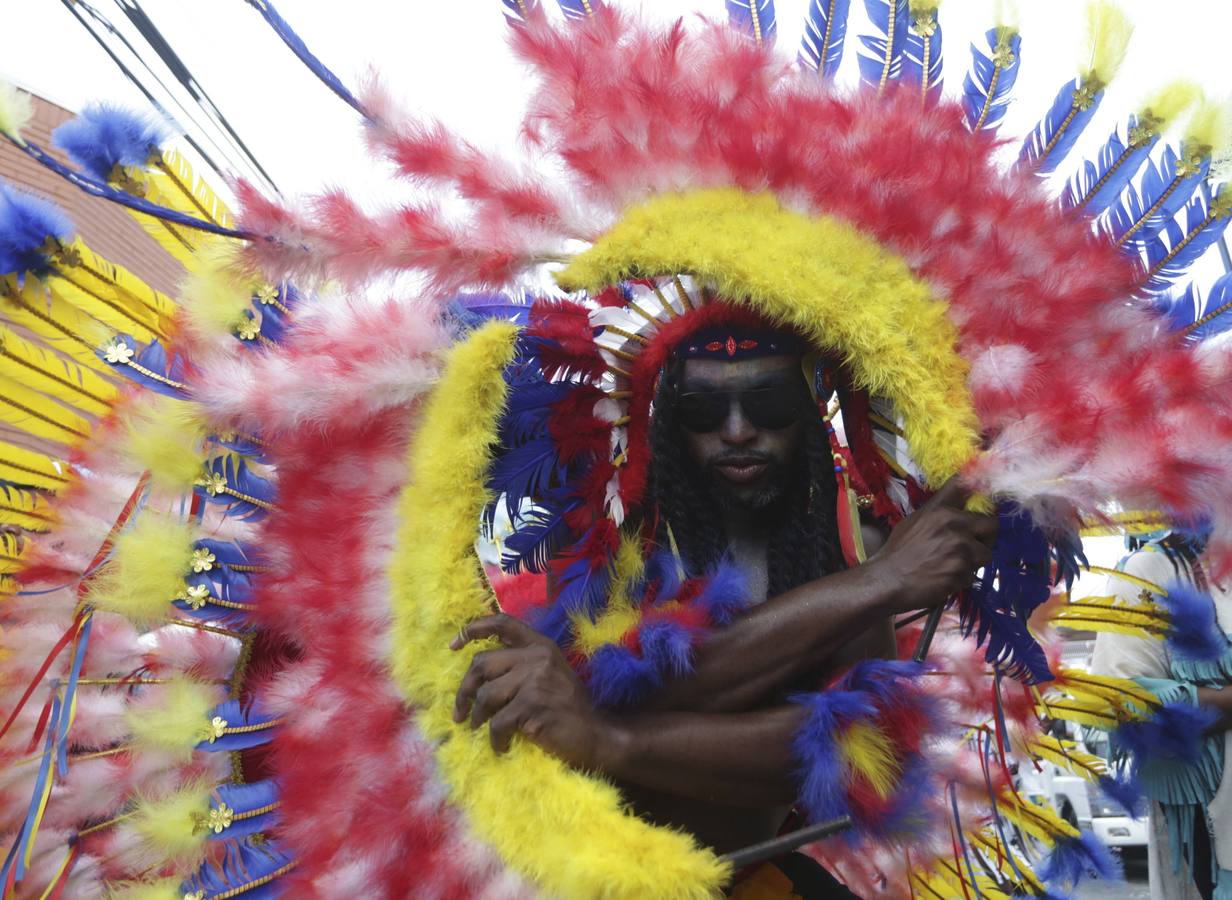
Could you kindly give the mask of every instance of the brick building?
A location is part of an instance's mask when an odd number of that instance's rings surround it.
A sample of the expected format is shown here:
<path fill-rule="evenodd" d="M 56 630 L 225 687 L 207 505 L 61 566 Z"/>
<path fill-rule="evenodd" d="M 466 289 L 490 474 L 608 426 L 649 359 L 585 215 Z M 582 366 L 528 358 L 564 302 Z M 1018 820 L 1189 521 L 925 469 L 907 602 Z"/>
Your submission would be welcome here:
<path fill-rule="evenodd" d="M 0 179 L 52 201 L 66 213 L 87 245 L 98 254 L 130 271 L 154 288 L 174 297 L 184 271 L 180 264 L 151 238 L 129 212 L 106 200 L 89 195 L 40 165 L 6 140 L 0 140 Z M 50 152 L 62 161 L 68 162 L 67 157 L 51 145 L 51 132 L 75 113 L 33 94 L 34 114 L 23 134 L 29 140 Z"/>

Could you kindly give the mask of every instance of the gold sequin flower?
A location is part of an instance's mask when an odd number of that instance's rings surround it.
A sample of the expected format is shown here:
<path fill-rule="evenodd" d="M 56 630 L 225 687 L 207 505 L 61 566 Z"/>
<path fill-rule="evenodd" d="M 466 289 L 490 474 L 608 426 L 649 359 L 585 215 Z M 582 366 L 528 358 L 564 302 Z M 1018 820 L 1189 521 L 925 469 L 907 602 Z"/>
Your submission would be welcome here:
<path fill-rule="evenodd" d="M 104 349 L 104 358 L 108 363 L 124 365 L 128 364 L 134 356 L 135 352 L 133 348 L 128 346 L 123 340 L 117 339 Z"/>
<path fill-rule="evenodd" d="M 216 556 L 207 548 L 198 548 L 193 551 L 191 563 L 192 572 L 198 574 L 207 572 L 212 570 L 217 560 Z"/>

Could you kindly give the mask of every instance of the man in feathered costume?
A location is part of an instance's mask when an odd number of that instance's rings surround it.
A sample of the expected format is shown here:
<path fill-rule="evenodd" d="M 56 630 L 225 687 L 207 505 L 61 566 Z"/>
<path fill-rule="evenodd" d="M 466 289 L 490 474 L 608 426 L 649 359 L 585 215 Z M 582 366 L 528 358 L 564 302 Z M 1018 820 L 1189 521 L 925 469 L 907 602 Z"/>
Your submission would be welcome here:
<path fill-rule="evenodd" d="M 524 121 L 527 156 L 513 164 L 400 110 L 377 85 L 352 95 L 265 1 L 253 6 L 294 52 L 363 117 L 368 144 L 420 191 L 413 202 L 370 213 L 338 189 L 300 205 L 277 202 L 240 182 L 237 217 L 133 119 L 94 109 L 56 137 L 80 167 L 72 170 L 24 136 L 18 95 L 0 96 L 0 131 L 18 148 L 97 196 L 125 205 L 192 273 L 177 304 L 91 252 L 53 209 L 13 191 L 0 195 L 0 416 L 20 437 L 0 442 L 4 519 L 23 539 L 2 536 L 1 822 L 4 892 L 41 898 L 427 897 L 702 898 L 753 887 L 746 867 L 784 847 L 735 848 L 775 831 L 788 804 L 815 828 L 808 852 L 860 897 L 1051 896 L 1112 865 L 1099 842 L 1013 787 L 1014 758 L 1062 764 L 1132 806 L 1133 775 L 1041 731 L 1040 717 L 1067 718 L 1132 739 L 1139 758 L 1192 754 L 1203 717 L 1131 680 L 1066 669 L 1050 646 L 1049 624 L 1141 634 L 1197 659 L 1214 652 L 1193 591 L 1147 583 L 1135 599 L 1069 597 L 1084 534 L 1207 522 L 1211 574 L 1223 577 L 1232 564 L 1232 355 L 1213 338 L 1229 319 L 1229 281 L 1183 290 L 1178 283 L 1227 227 L 1232 201 L 1211 170 L 1229 143 L 1223 111 L 1183 85 L 1163 89 L 1113 133 L 1056 200 L 1043 190 L 1099 107 L 1129 40 L 1125 17 L 1096 2 L 1090 63 L 1064 86 L 1008 171 L 993 159 L 1022 49 L 1014 29 L 998 25 L 976 47 L 959 106 L 942 98 L 940 25 L 935 1 L 867 0 L 858 92 L 836 88 L 849 3 L 812 2 L 799 68 L 775 54 L 772 2 L 727 2 L 735 26 L 651 27 L 593 0 L 560 3 L 570 21 L 556 28 L 531 0 L 505 0 L 515 50 L 541 77 Z M 551 585 L 513 618 L 490 618 L 510 593 L 481 567 L 477 534 L 499 539 L 506 570 Z M 923 662 L 873 658 L 887 617 L 953 594 L 952 613 L 898 617 L 900 645 L 931 651 Z M 414 272 L 423 296 L 380 304 L 354 299 L 372 280 Z M 864 566 L 860 509 L 894 529 Z M 761 884 L 783 893 L 783 877 L 761 868 Z"/>

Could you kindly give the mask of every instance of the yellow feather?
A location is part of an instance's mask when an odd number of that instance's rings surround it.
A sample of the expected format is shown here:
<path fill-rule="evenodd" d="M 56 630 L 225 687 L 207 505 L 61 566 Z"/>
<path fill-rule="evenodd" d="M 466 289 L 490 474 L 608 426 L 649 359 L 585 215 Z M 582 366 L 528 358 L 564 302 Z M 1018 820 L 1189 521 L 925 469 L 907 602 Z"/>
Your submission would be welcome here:
<path fill-rule="evenodd" d="M 219 687 L 178 678 L 165 684 L 148 687 L 147 691 L 157 691 L 157 704 L 132 708 L 126 714 L 126 723 L 131 735 L 131 743 L 135 751 L 165 754 L 184 763 L 191 758 L 196 745 L 209 736 L 209 712 L 226 697 Z"/>
<path fill-rule="evenodd" d="M 1073 695 L 1103 700 L 1120 708 L 1131 709 L 1135 707 L 1144 712 L 1148 712 L 1161 706 L 1159 698 L 1130 679 L 1095 674 L 1062 666 L 1057 673 L 1057 678 L 1049 687 L 1056 687 Z"/>
<path fill-rule="evenodd" d="M 1135 718 L 1100 700 L 1087 698 L 1056 697 L 1038 698 L 1036 709 L 1040 715 L 1055 719 L 1062 719 L 1081 725 L 1098 728 L 1102 730 L 1111 730 L 1128 718 Z"/>
<path fill-rule="evenodd" d="M 836 739 L 836 744 L 841 756 L 854 771 L 862 774 L 875 792 L 882 798 L 888 798 L 894 790 L 901 776 L 901 770 L 893 744 L 881 730 L 867 723 L 856 722 L 845 729 Z"/>
<path fill-rule="evenodd" d="M 198 407 L 194 403 L 151 393 L 142 397 L 141 403 L 126 410 L 124 418 L 127 454 L 140 470 L 148 471 L 155 485 L 174 493 L 185 493 L 201 475 L 206 455 L 203 444 L 206 428 L 198 415 Z"/>
<path fill-rule="evenodd" d="M 909 10 L 914 20 L 925 14 L 931 14 L 935 16 L 943 0 L 909 0 Z"/>
<path fill-rule="evenodd" d="M 0 373 L 50 396 L 74 406 L 85 413 L 100 415 L 110 409 L 118 392 L 112 384 L 93 372 L 25 340 L 10 330 L 0 326 Z"/>
<path fill-rule="evenodd" d="M 0 597 L 9 596 L 16 593 L 19 588 L 18 583 L 12 578 L 6 575 L 0 575 Z"/>
<path fill-rule="evenodd" d="M 22 569 L 27 546 L 16 533 L 0 532 L 0 575 L 12 575 L 17 573 Z"/>
<path fill-rule="evenodd" d="M 845 222 L 826 217 L 810 218 L 782 207 L 776 197 L 729 188 L 663 195 L 626 211 L 620 222 L 575 259 L 556 279 L 564 289 L 596 291 L 630 277 L 688 273 L 714 283 L 722 297 L 751 306 L 777 322 L 795 327 L 819 349 L 831 352 L 846 360 L 858 385 L 892 401 L 903 417 L 903 431 L 928 484 L 940 484 L 976 455 L 979 425 L 966 386 L 968 366 L 956 350 L 957 333 L 946 313 L 946 304 L 895 255 Z"/>
<path fill-rule="evenodd" d="M 1080 525 L 1080 534 L 1084 537 L 1135 535 L 1151 533 L 1171 528 L 1171 521 L 1159 512 L 1129 511 L 1104 516 L 1098 519 L 1083 520 Z M 1142 115 L 1151 114 L 1149 108 Z"/>
<path fill-rule="evenodd" d="M 1226 100 L 1217 101 L 1204 97 L 1199 104 L 1187 127 L 1184 143 L 1186 153 L 1194 153 L 1203 157 L 1224 155 L 1232 146 L 1232 109 Z"/>
<path fill-rule="evenodd" d="M 1042 735 L 1027 742 L 1027 750 L 1038 758 L 1047 760 L 1065 768 L 1091 781 L 1098 781 L 1100 776 L 1107 774 L 1107 764 L 1102 758 L 1079 750 L 1074 742 L 1062 741 L 1047 735 Z"/>
<path fill-rule="evenodd" d="M 999 870 L 1004 878 L 1014 886 L 1025 888 L 1029 895 L 1036 896 L 1044 893 L 1044 884 L 1035 875 L 1031 868 L 1019 854 L 1002 844 L 998 835 L 989 828 L 968 832 L 969 839 L 977 846 L 986 851 L 985 858 L 994 863 L 999 860 Z M 1018 866 L 1011 865 L 1011 853 Z"/>
<path fill-rule="evenodd" d="M 1048 809 L 1021 798 L 1007 789 L 997 796 L 996 805 L 999 812 L 1025 832 L 1049 845 L 1054 844 L 1059 837 L 1077 838 L 1081 835 L 1077 829 Z"/>
<path fill-rule="evenodd" d="M 185 577 L 191 572 L 192 543 L 196 536 L 194 529 L 186 523 L 147 511 L 116 537 L 112 559 L 90 580 L 87 598 L 94 607 L 120 614 L 138 626 L 147 627 L 168 617 L 173 611 L 172 600 L 185 589 Z"/>
<path fill-rule="evenodd" d="M 57 350 L 70 356 L 80 364 L 99 372 L 109 372 L 108 365 L 98 357 L 96 351 L 114 332 L 70 304 L 49 285 L 29 277 L 22 288 L 17 288 L 15 276 L 0 276 L 0 320 L 17 326 L 36 335 Z"/>
<path fill-rule="evenodd" d="M 14 138 L 20 143 L 24 143 L 20 136 L 27 124 L 33 116 L 33 102 L 31 96 L 5 81 L 0 81 L 0 133 Z"/>
<path fill-rule="evenodd" d="M 127 823 L 138 836 L 144 849 L 153 856 L 151 868 L 162 868 L 166 865 L 172 865 L 188 874 L 200 861 L 206 845 L 207 833 L 200 823 L 210 808 L 210 784 L 192 783 L 173 794 L 157 799 L 145 799 L 137 801 L 132 817 Z"/>
<path fill-rule="evenodd" d="M 78 239 L 62 247 L 59 256 L 61 264 L 51 277 L 55 286 L 69 302 L 91 315 L 115 331 L 128 334 L 144 344 L 156 337 L 164 339 L 169 332 L 175 306 L 173 302 L 124 269 L 95 254 Z"/>
<path fill-rule="evenodd" d="M 0 420 L 32 436 L 71 446 L 89 437 L 91 428 L 88 421 L 48 398 L 13 380 L 0 376 Z"/>
<path fill-rule="evenodd" d="M 1133 31 L 1133 23 L 1121 10 L 1108 0 L 1091 0 L 1087 7 L 1087 40 L 1091 50 L 1090 63 L 1084 74 L 1085 80 L 1097 82 L 1101 87 L 1108 85 L 1115 76 L 1124 60 Z"/>
<path fill-rule="evenodd" d="M 108 887 L 106 896 L 106 900 L 183 900 L 184 894 L 182 887 L 183 878 L 164 878 L 148 882 L 121 882 Z"/>
<path fill-rule="evenodd" d="M 1159 122 L 1153 130 L 1160 132 L 1179 115 L 1200 102 L 1202 95 L 1201 89 L 1194 81 L 1180 80 L 1168 84 L 1159 90 L 1147 101 L 1139 118 L 1153 118 Z"/>
<path fill-rule="evenodd" d="M 164 179 L 172 188 L 165 188 L 160 184 L 160 195 L 170 197 L 178 194 L 180 198 L 174 208 L 191 213 L 223 227 L 233 227 L 234 221 L 230 209 L 203 180 L 197 177 L 188 161 L 174 150 L 166 150 L 154 164 L 158 173 L 154 179 L 157 184 Z"/>
<path fill-rule="evenodd" d="M 400 500 L 401 525 L 390 571 L 393 620 L 392 659 L 395 681 L 417 710 L 417 722 L 436 747 L 436 763 L 451 803 L 458 808 L 477 837 L 494 848 L 503 861 L 547 895 L 572 898 L 699 900 L 717 895 L 730 875 L 730 867 L 682 832 L 651 826 L 628 811 L 616 789 L 605 781 L 573 770 L 528 742 L 517 739 L 507 755 L 494 755 L 485 730 L 474 731 L 451 720 L 451 700 L 477 646 L 453 653 L 447 646 L 462 624 L 492 608 L 492 598 L 485 586 L 474 550 L 476 526 L 489 493 L 484 485 L 506 392 L 503 369 L 513 359 L 517 329 L 508 323 L 493 322 L 479 329 L 451 351 L 442 381 L 429 399 L 411 453 L 411 476 Z M 431 529 L 424 530 L 424 511 L 430 509 Z"/>
<path fill-rule="evenodd" d="M 25 491 L 9 485 L 0 485 L 0 525 L 8 525 L 34 532 L 48 532 L 55 523 L 55 518 L 46 500 L 38 494 L 31 491 Z"/>
<path fill-rule="evenodd" d="M 56 493 L 69 483 L 69 468 L 66 464 L 49 456 L 6 442 L 0 442 L 0 480 Z"/>

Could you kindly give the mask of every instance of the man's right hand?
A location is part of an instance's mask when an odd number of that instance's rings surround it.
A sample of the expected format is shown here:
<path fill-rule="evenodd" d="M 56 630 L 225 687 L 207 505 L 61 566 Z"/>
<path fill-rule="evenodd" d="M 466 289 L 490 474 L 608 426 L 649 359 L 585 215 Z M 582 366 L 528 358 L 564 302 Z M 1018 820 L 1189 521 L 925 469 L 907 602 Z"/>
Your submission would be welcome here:
<path fill-rule="evenodd" d="M 975 572 L 989 561 L 998 532 L 998 518 L 994 515 L 968 512 L 965 507 L 970 494 L 955 477 L 948 480 L 929 501 L 895 528 L 884 545 L 866 564 L 889 582 L 893 596 L 891 610 L 897 613 L 936 605 L 971 584 Z"/>

